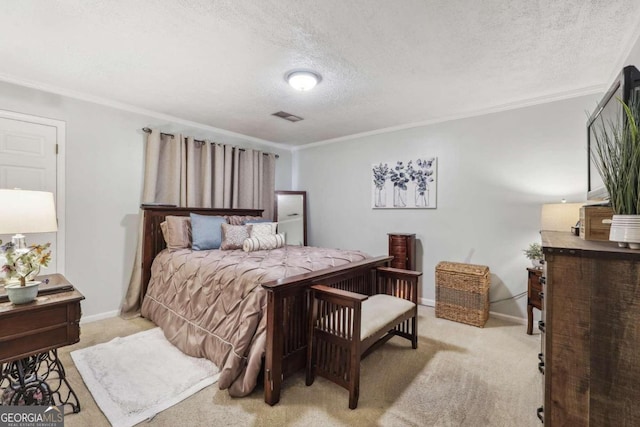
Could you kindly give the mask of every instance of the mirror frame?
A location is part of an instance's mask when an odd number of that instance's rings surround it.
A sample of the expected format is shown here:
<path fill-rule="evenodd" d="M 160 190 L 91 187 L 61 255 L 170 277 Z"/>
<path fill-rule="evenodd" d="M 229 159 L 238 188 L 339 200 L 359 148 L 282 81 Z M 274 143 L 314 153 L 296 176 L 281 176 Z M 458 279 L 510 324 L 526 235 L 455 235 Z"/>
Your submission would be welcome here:
<path fill-rule="evenodd" d="M 289 191 L 279 190 L 275 192 L 274 209 L 274 221 L 278 221 L 278 195 L 302 195 L 303 207 L 303 240 L 304 246 L 308 246 L 307 237 L 307 212 L 306 195 L 306 191 Z"/>

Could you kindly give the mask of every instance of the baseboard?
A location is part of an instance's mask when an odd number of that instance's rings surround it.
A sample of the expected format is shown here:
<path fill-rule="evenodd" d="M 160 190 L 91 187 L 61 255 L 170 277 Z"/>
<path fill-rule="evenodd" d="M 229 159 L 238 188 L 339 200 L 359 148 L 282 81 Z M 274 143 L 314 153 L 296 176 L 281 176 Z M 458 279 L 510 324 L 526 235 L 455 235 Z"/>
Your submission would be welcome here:
<path fill-rule="evenodd" d="M 80 322 L 81 324 L 93 322 L 109 318 L 119 316 L 119 310 L 110 311 L 89 316 L 83 316 Z M 523 325 L 527 325 L 527 319 L 495 312 L 490 312 L 490 316 L 500 319 Z M 435 300 L 432 299 L 420 298 L 420 305 L 431 307 L 435 307 Z"/>
<path fill-rule="evenodd" d="M 514 323 L 525 325 L 527 325 L 527 319 L 525 318 L 518 317 L 504 314 L 491 311 L 489 316 L 499 319 L 508 321 Z"/>
<path fill-rule="evenodd" d="M 525 325 L 527 325 L 527 319 L 519 317 L 513 316 L 491 311 L 489 316 L 499 319 L 508 321 L 514 323 Z M 435 307 L 435 300 L 432 299 L 420 298 L 419 304 L 425 306 L 431 307 Z"/>
<path fill-rule="evenodd" d="M 115 317 L 119 315 L 120 310 L 112 310 L 114 311 L 110 311 L 93 315 L 87 316 L 82 316 L 80 322 L 80 324 L 90 323 L 93 322 L 109 318 Z"/>
<path fill-rule="evenodd" d="M 420 298 L 420 300 L 419 304 L 425 306 L 431 307 L 435 307 L 435 300 L 432 299 Z"/>

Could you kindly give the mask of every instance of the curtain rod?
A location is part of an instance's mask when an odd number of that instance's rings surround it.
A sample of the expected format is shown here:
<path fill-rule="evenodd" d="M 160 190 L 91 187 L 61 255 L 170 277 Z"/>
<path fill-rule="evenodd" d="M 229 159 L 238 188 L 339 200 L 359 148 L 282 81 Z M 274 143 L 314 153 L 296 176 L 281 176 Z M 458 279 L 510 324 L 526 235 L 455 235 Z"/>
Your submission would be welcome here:
<path fill-rule="evenodd" d="M 142 131 L 146 133 L 150 133 L 153 131 L 149 128 L 147 127 L 143 127 L 145 128 L 142 128 Z M 164 135 L 174 137 L 175 135 L 173 134 L 161 132 L 161 135 Z M 194 139 L 195 142 L 204 143 L 207 141 Z M 275 158 L 278 159 L 280 156 L 277 154 L 275 154 Z M 239 148 L 241 152 L 242 151 L 247 151 L 243 148 Z M 263 153 L 263 155 L 267 155 L 270 153 Z"/>

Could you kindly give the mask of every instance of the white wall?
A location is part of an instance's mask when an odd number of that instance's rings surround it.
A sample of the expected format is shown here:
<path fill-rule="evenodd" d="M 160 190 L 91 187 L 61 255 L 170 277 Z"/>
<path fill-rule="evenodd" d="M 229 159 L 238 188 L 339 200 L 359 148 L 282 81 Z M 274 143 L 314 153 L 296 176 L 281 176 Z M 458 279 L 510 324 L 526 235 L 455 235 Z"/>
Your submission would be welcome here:
<path fill-rule="evenodd" d="M 129 281 L 135 250 L 140 199 L 142 189 L 144 138 L 143 127 L 157 128 L 167 132 L 176 132 L 249 148 L 257 148 L 281 155 L 276 164 L 276 188 L 287 189 L 291 187 L 291 152 L 268 146 L 262 146 L 251 141 L 197 128 L 192 128 L 173 122 L 116 109 L 7 83 L 0 82 L 0 109 L 66 121 L 66 277 L 87 297 L 83 304 L 83 313 L 86 317 L 118 310 Z"/>
<path fill-rule="evenodd" d="M 616 73 L 615 77 L 617 78 L 619 73 L 623 67 L 628 65 L 632 65 L 636 66 L 636 68 L 640 69 L 640 36 L 631 47 L 628 56 L 620 66 L 620 67 L 613 71 Z M 635 31 L 640 34 L 640 27 Z"/>
<path fill-rule="evenodd" d="M 436 263 L 444 260 L 488 265 L 492 273 L 491 300 L 506 298 L 526 290 L 526 269 L 530 264 L 521 251 L 531 242 L 539 241 L 540 211 L 542 203 L 558 203 L 563 198 L 572 201 L 584 201 L 587 185 L 586 121 L 589 111 L 595 106 L 600 96 L 587 96 L 546 104 L 365 137 L 302 149 L 294 153 L 294 188 L 308 191 L 309 215 L 309 241 L 311 245 L 359 249 L 374 255 L 387 254 L 387 232 L 412 232 L 419 238 L 418 267 L 424 272 L 421 298 L 435 299 L 434 274 Z M 425 157 L 438 156 L 438 207 L 434 210 L 371 210 L 371 165 L 377 162 Z M 518 317 L 525 317 L 526 297 L 494 304 L 490 310 Z"/>

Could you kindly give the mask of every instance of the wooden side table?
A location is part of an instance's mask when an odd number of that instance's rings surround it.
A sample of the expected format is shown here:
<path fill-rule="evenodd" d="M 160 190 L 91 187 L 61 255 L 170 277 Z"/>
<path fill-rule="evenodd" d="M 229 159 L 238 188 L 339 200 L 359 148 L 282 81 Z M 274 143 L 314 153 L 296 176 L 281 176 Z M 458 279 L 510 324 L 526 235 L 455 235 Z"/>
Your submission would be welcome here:
<path fill-rule="evenodd" d="M 542 285 L 540 280 L 543 270 L 531 268 L 527 268 L 528 274 L 528 282 L 527 313 L 528 319 L 527 330 L 527 334 L 532 335 L 533 313 L 533 308 L 537 308 L 538 310 L 542 310 L 542 299 L 541 295 L 542 291 Z"/>
<path fill-rule="evenodd" d="M 36 279 L 42 281 L 37 299 L 27 304 L 15 305 L 9 302 L 0 302 L 0 404 L 7 405 L 60 405 L 69 406 L 75 414 L 81 410 L 77 396 L 66 379 L 65 370 L 57 355 L 58 348 L 78 342 L 80 334 L 79 322 L 81 315 L 80 303 L 85 297 L 71 286 L 61 273 L 52 275 L 40 276 Z M 4 289 L 0 286 L 0 301 L 3 300 Z"/>

